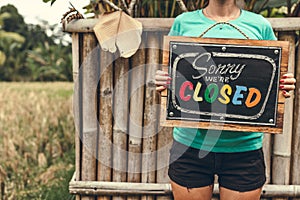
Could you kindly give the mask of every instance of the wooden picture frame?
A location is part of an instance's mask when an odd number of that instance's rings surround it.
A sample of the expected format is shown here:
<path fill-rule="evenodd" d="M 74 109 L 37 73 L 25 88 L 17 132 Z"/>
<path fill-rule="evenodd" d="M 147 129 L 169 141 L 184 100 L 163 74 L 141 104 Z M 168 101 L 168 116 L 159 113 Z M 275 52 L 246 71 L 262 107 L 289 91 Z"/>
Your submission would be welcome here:
<path fill-rule="evenodd" d="M 279 89 L 279 80 L 282 75 L 287 72 L 288 63 L 289 45 L 288 41 L 273 41 L 230 39 L 201 38 L 178 36 L 164 36 L 163 61 L 163 70 L 169 73 L 172 78 L 170 87 L 161 93 L 161 107 L 160 122 L 161 126 L 172 127 L 183 127 L 224 130 L 239 131 L 273 133 L 281 133 L 283 127 L 284 97 Z"/>

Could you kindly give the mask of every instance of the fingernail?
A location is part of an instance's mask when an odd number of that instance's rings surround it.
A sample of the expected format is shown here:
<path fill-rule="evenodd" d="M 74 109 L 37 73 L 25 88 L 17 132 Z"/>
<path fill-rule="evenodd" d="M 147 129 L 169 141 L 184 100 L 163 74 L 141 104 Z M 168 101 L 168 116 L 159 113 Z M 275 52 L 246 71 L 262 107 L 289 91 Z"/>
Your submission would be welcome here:
<path fill-rule="evenodd" d="M 167 84 L 171 84 L 171 82 L 169 81 L 167 81 Z"/>
<path fill-rule="evenodd" d="M 170 78 L 169 76 L 167 80 L 172 80 L 171 76 Z"/>
<path fill-rule="evenodd" d="M 285 80 L 281 79 L 280 82 L 280 83 L 284 83 Z"/>
<path fill-rule="evenodd" d="M 283 78 L 287 78 L 289 76 L 283 75 Z"/>
<path fill-rule="evenodd" d="M 285 87 L 282 85 L 280 85 L 279 88 L 282 89 Z"/>
<path fill-rule="evenodd" d="M 284 96 L 286 94 L 288 93 L 285 91 L 283 91 Z"/>

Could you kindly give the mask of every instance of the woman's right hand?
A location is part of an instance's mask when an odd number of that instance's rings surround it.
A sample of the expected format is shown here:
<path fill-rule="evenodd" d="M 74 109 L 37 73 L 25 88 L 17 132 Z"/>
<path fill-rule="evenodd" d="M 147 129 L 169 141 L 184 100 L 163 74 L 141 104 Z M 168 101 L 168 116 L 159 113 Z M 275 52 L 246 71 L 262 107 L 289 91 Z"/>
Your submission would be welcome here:
<path fill-rule="evenodd" d="M 172 79 L 167 72 L 165 72 L 161 70 L 157 70 L 155 76 L 156 91 L 160 92 L 166 89 L 167 87 L 171 82 L 170 82 Z"/>

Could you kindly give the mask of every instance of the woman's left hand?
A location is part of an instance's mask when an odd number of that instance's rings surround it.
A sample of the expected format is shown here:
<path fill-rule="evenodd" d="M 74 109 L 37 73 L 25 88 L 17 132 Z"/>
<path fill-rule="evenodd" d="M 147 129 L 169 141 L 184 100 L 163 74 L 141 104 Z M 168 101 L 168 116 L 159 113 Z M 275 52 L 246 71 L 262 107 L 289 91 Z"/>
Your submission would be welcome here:
<path fill-rule="evenodd" d="M 283 92 L 284 97 L 288 98 L 291 97 L 290 91 L 293 90 L 295 90 L 295 86 L 296 80 L 294 77 L 293 73 L 288 73 L 284 74 L 280 80 L 280 85 L 279 87 Z"/>

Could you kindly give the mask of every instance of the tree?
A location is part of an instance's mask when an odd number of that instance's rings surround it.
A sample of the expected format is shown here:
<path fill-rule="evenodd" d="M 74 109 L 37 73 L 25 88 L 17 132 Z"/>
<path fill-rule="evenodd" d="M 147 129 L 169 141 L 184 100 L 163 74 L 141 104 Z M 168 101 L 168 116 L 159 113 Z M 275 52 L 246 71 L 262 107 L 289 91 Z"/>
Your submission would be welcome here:
<path fill-rule="evenodd" d="M 14 52 L 21 47 L 25 40 L 25 38 L 21 35 L 17 33 L 7 31 L 3 28 L 5 25 L 6 20 L 11 18 L 10 14 L 6 12 L 2 12 L 4 13 L 0 13 L 0 28 L 1 26 L 0 33 L 0 73 L 0 78 L 5 80 L 7 76 L 7 74 L 9 70 L 5 70 L 4 65 L 9 62 L 13 53 Z"/>
<path fill-rule="evenodd" d="M 156 0 L 132 0 L 128 1 L 124 0 L 90 0 L 90 4 L 86 6 L 87 12 L 92 12 L 96 16 L 106 11 L 109 11 L 122 9 L 129 14 L 134 17 L 174 17 L 182 12 L 189 11 L 197 9 L 202 8 L 207 4 L 208 0 L 166 0 L 162 1 Z M 297 13 L 293 12 L 292 8 L 296 3 L 296 9 L 300 4 L 300 0 L 289 0 L 285 1 L 279 0 L 237 0 L 238 4 L 245 8 L 244 9 L 259 13 L 264 10 L 268 10 L 267 15 L 271 15 L 270 8 L 278 8 L 286 5 L 288 11 L 287 16 L 296 16 L 299 11 Z M 51 2 L 53 4 L 57 0 L 43 0 L 44 3 Z"/>
<path fill-rule="evenodd" d="M 68 81 L 72 80 L 71 67 L 71 50 L 70 45 L 65 45 L 55 26 L 51 26 L 44 20 L 41 25 L 26 24 L 22 16 L 18 12 L 16 8 L 12 5 L 8 4 L 0 9 L 0 28 L 1 26 L 0 35 L 0 80 L 11 81 L 54 81 L 58 80 L 63 81 Z M 50 37 L 46 34 L 46 29 L 53 33 Z M 44 62 L 39 62 L 41 57 Z"/>

